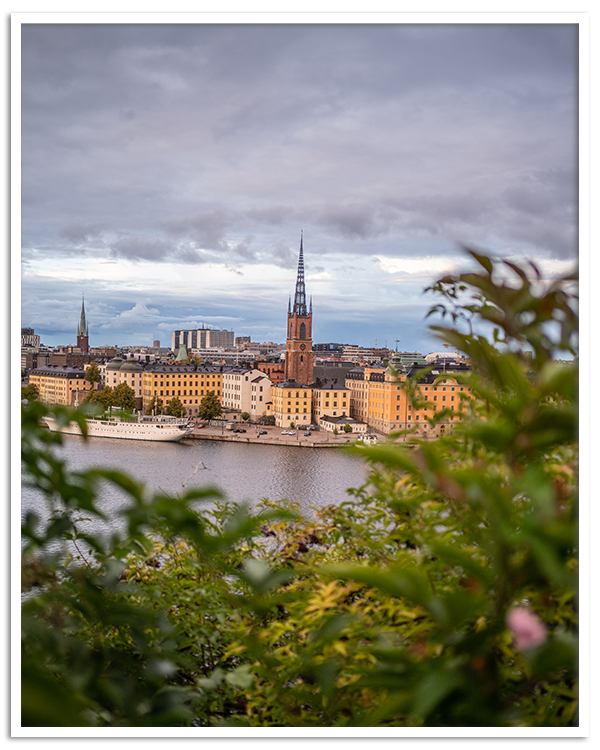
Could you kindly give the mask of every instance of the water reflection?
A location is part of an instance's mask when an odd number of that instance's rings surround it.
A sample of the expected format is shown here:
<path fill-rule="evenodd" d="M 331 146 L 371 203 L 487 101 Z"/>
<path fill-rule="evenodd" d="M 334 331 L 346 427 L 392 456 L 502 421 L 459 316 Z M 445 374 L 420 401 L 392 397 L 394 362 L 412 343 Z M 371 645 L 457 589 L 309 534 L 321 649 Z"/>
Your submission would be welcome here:
<path fill-rule="evenodd" d="M 100 438 L 90 438 L 86 441 L 76 436 L 65 436 L 63 446 L 57 450 L 73 469 L 78 470 L 99 466 L 121 470 L 144 482 L 150 491 L 162 490 L 166 493 L 181 493 L 186 489 L 211 485 L 219 487 L 229 500 L 254 505 L 262 498 L 277 500 L 287 498 L 298 503 L 303 513 L 310 515 L 310 507 L 340 503 L 348 497 L 347 488 L 361 486 L 366 476 L 366 466 L 360 459 L 338 450 L 299 448 L 226 442 L 192 441 L 177 443 L 153 443 Z M 123 495 L 119 489 L 107 484 L 101 494 L 101 508 L 109 513 L 123 503 Z M 22 511 L 41 508 L 41 495 L 29 488 L 22 488 Z"/>

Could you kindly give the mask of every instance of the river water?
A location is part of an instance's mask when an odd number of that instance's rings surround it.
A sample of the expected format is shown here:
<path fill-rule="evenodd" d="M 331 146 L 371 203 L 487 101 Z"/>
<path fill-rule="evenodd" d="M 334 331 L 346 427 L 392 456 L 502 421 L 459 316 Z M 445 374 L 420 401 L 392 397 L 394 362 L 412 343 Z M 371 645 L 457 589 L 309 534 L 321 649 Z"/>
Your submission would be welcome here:
<path fill-rule="evenodd" d="M 188 489 L 210 485 L 220 487 L 227 500 L 255 505 L 262 498 L 273 500 L 287 499 L 298 502 L 302 513 L 311 516 L 311 507 L 321 507 L 328 504 L 339 504 L 348 498 L 347 489 L 363 485 L 367 474 L 367 465 L 363 460 L 338 449 L 315 449 L 215 441 L 191 440 L 174 443 L 158 443 L 106 438 L 90 438 L 84 441 L 81 437 L 65 435 L 57 454 L 66 459 L 70 468 L 80 470 L 100 466 L 124 471 L 134 478 L 145 483 L 149 491 L 161 490 L 171 494 L 179 494 Z M 102 489 L 99 507 L 109 514 L 125 503 L 125 497 L 118 488 L 108 484 Z M 22 497 L 22 514 L 31 509 L 45 516 L 43 499 L 37 491 L 23 486 Z"/>

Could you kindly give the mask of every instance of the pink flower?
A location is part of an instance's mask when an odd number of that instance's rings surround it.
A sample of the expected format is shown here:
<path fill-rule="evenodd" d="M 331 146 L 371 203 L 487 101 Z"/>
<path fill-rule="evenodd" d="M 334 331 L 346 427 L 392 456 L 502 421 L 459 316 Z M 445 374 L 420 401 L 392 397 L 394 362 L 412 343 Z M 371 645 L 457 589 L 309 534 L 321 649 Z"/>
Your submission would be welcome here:
<path fill-rule="evenodd" d="M 515 645 L 518 650 L 526 650 L 534 648 L 540 645 L 546 641 L 548 636 L 547 630 L 545 625 L 538 616 L 527 607 L 514 607 L 507 613 L 506 620 L 507 625 L 513 636 Z"/>

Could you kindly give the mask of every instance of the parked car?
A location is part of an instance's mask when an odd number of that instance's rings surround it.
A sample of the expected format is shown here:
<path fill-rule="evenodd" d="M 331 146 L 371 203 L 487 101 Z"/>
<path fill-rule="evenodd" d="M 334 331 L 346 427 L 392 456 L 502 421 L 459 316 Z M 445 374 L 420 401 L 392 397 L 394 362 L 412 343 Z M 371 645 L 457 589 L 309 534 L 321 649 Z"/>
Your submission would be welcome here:
<path fill-rule="evenodd" d="M 304 436 L 309 436 L 311 435 L 311 431 L 310 430 L 306 430 L 308 431 L 304 432 Z"/>
<path fill-rule="evenodd" d="M 291 430 L 286 434 L 291 435 L 295 435 L 296 433 L 296 431 L 295 430 Z"/>
<path fill-rule="evenodd" d="M 287 430 L 285 430 L 280 434 L 285 435 L 289 434 Z"/>
<path fill-rule="evenodd" d="M 267 434 L 267 431 L 265 430 L 263 430 L 259 432 L 259 435 L 263 435 Z"/>

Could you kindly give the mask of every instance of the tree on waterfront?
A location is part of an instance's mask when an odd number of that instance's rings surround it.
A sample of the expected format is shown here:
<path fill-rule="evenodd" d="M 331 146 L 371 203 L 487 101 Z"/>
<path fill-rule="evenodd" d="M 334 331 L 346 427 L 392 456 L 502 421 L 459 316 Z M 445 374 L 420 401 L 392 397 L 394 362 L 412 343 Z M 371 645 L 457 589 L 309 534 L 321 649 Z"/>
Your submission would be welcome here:
<path fill-rule="evenodd" d="M 162 491 L 150 496 L 142 483 L 110 469 L 71 471 L 51 449 L 63 438 L 39 426 L 50 407 L 35 401 L 22 408 L 22 459 L 25 479 L 48 499 L 48 518 L 29 513 L 22 525 L 22 726 L 135 727 L 336 727 L 435 728 L 486 727 L 578 727 L 577 478 L 578 363 L 557 364 L 565 351 L 576 358 L 577 302 L 573 275 L 544 284 L 535 269 L 470 254 L 478 270 L 440 280 L 431 289 L 443 300 L 432 309 L 443 321 L 431 330 L 468 357 L 473 371 L 460 375 L 473 396 L 451 434 L 434 441 L 423 441 L 410 429 L 372 446 L 351 448 L 372 467 L 367 481 L 338 506 L 327 505 L 304 518 L 295 504 L 265 500 L 252 510 L 225 502 L 217 490 L 195 486 L 169 497 Z M 79 516 L 105 518 L 98 487 L 113 484 L 128 500 L 114 511 L 116 523 L 111 536 L 79 528 Z M 57 419 L 83 418 L 83 414 L 56 406 Z M 478 332 L 484 320 L 493 323 L 492 340 Z"/>
<path fill-rule="evenodd" d="M 167 402 L 167 406 L 165 412 L 166 415 L 182 418 L 186 415 L 186 410 L 182 402 L 178 397 L 174 397 Z"/>
<path fill-rule="evenodd" d="M 345 433 L 351 433 L 352 431 L 352 426 L 348 423 L 346 423 L 343 428 Z"/>
<path fill-rule="evenodd" d="M 241 415 L 241 419 L 245 422 L 247 422 L 250 418 L 251 415 L 247 412 L 243 412 Z"/>
<path fill-rule="evenodd" d="M 102 378 L 98 365 L 95 361 L 92 361 L 87 368 L 84 377 L 85 381 L 93 384 L 93 389 L 96 389 L 96 384 L 100 383 Z"/>
<path fill-rule="evenodd" d="M 145 412 L 146 415 L 159 415 L 163 414 L 163 401 L 159 397 L 155 395 L 147 408 Z"/>
<path fill-rule="evenodd" d="M 132 411 L 136 409 L 137 403 L 134 390 L 125 382 L 123 382 L 116 386 L 113 392 L 113 405 L 128 411 Z"/>
<path fill-rule="evenodd" d="M 114 392 L 112 388 L 107 385 L 100 391 L 90 390 L 86 395 L 82 403 L 98 404 L 104 411 L 115 405 Z"/>
<path fill-rule="evenodd" d="M 204 420 L 209 420 L 217 417 L 222 414 L 222 407 L 220 401 L 215 392 L 211 390 L 202 398 L 199 408 L 199 417 Z"/>

